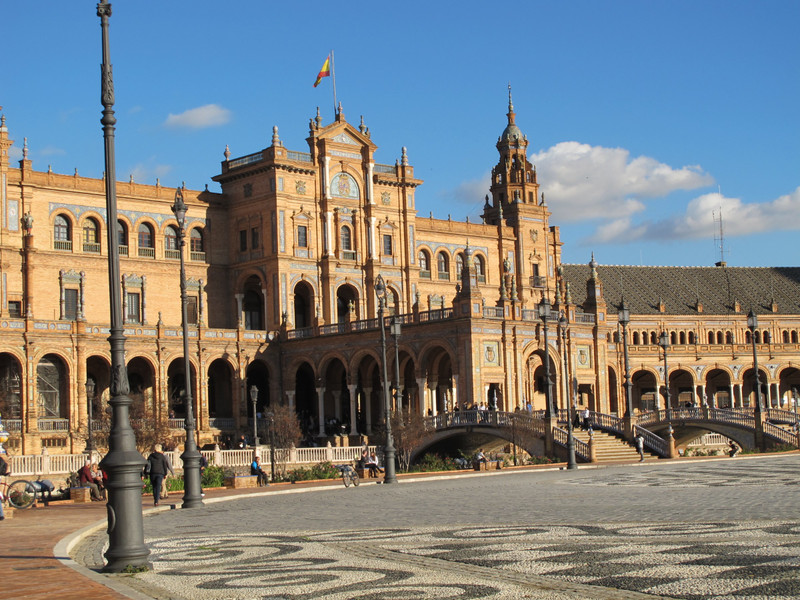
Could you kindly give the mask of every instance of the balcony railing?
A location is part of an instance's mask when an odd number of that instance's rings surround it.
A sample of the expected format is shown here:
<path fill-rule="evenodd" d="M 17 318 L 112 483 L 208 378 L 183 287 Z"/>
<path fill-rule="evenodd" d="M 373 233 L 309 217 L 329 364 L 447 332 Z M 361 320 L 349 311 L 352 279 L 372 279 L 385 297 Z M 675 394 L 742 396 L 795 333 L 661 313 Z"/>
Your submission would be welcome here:
<path fill-rule="evenodd" d="M 62 251 L 72 251 L 72 241 L 68 240 L 54 240 L 54 249 Z"/>
<path fill-rule="evenodd" d="M 170 259 L 179 260 L 181 255 L 180 250 L 172 249 L 166 249 L 165 252 L 165 258 Z"/>
<path fill-rule="evenodd" d="M 88 253 L 95 253 L 99 254 L 101 251 L 101 243 L 92 243 L 84 242 L 83 245 L 83 252 Z"/>
<path fill-rule="evenodd" d="M 542 288 L 546 287 L 546 278 L 543 276 L 530 276 L 530 283 L 531 287 L 538 288 Z"/>
<path fill-rule="evenodd" d="M 138 252 L 139 257 L 151 258 L 155 258 L 155 249 L 146 247 L 139 247 Z"/>
<path fill-rule="evenodd" d="M 39 418 L 37 426 L 40 432 L 64 432 L 69 431 L 69 419 L 53 418 Z"/>
<path fill-rule="evenodd" d="M 206 253 L 201 251 L 191 251 L 190 254 L 190 260 L 196 262 L 205 262 L 206 260 Z"/>
<path fill-rule="evenodd" d="M 421 270 L 419 274 L 420 278 L 423 279 L 431 279 L 431 272 L 428 270 Z"/>
<path fill-rule="evenodd" d="M 450 273 L 447 271 L 439 271 L 438 274 L 438 279 L 441 280 L 450 280 Z"/>
<path fill-rule="evenodd" d="M 122 245 L 118 246 L 118 252 L 120 256 L 128 256 L 129 254 L 128 246 L 126 245 Z"/>

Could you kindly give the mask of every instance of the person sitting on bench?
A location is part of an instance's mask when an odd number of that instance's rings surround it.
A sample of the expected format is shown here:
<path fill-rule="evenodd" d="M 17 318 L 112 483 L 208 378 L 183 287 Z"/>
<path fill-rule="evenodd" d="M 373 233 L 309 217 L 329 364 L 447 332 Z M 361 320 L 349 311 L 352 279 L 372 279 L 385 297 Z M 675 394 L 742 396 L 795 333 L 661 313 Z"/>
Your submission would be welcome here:
<path fill-rule="evenodd" d="M 257 476 L 257 483 L 259 487 L 266 485 L 269 485 L 267 473 L 261 467 L 260 459 L 257 455 L 251 464 L 251 475 Z"/>
<path fill-rule="evenodd" d="M 366 466 L 369 470 L 369 477 L 378 477 L 380 472 L 384 471 L 379 467 L 378 460 L 376 453 L 373 451 L 369 456 L 366 462 Z"/>

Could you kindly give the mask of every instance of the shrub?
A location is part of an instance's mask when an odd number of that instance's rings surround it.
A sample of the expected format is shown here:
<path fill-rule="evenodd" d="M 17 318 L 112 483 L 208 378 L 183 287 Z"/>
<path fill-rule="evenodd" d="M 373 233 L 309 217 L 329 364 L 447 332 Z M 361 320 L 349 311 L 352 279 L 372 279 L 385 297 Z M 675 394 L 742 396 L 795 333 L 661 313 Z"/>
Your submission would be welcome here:
<path fill-rule="evenodd" d="M 209 465 L 202 474 L 202 486 L 210 488 L 217 487 L 223 487 L 224 483 L 224 470 L 222 467 L 218 466 Z"/>
<path fill-rule="evenodd" d="M 456 470 L 457 466 L 453 458 L 447 456 L 442 457 L 435 453 L 433 454 L 426 454 L 421 458 L 417 464 L 410 467 L 409 472 L 430 472 Z"/>
<path fill-rule="evenodd" d="M 532 456 L 527 459 L 527 464 L 531 465 L 546 464 L 550 464 L 554 463 L 554 459 L 544 456 Z"/>
<path fill-rule="evenodd" d="M 341 476 L 340 472 L 329 460 L 309 467 L 301 467 L 289 471 L 286 475 L 286 479 L 291 482 L 300 481 L 305 481 L 319 479 L 333 479 Z"/>

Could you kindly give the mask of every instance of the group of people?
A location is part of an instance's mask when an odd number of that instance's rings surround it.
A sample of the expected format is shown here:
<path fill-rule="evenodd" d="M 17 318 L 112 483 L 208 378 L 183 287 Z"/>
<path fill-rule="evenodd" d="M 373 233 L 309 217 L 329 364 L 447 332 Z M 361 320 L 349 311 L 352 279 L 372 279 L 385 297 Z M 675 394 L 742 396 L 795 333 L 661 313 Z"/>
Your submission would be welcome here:
<path fill-rule="evenodd" d="M 154 506 L 159 506 L 159 501 L 166 496 L 166 489 L 163 484 L 168 473 L 174 477 L 175 475 L 172 465 L 168 457 L 164 452 L 162 444 L 154 444 L 153 451 L 148 457 L 143 472 L 142 477 L 147 476 L 150 480 L 153 492 Z M 208 465 L 207 459 L 201 453 L 200 458 L 201 496 L 206 496 L 202 491 L 202 475 Z"/>
<path fill-rule="evenodd" d="M 92 463 L 90 459 L 87 459 L 82 468 L 77 471 L 80 486 L 90 488 L 90 493 L 92 501 L 103 501 L 107 499 L 106 489 L 107 475 L 96 463 Z"/>
<path fill-rule="evenodd" d="M 377 477 L 384 471 L 379 465 L 377 456 L 375 451 L 369 452 L 365 448 L 356 464 L 357 468 L 367 469 L 369 477 Z"/>

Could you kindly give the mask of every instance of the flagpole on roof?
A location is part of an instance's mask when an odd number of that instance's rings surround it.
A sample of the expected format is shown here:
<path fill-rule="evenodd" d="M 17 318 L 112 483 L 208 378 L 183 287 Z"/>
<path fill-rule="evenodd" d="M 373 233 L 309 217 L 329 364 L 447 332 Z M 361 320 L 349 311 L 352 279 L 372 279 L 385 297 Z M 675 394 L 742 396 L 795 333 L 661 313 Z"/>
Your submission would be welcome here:
<path fill-rule="evenodd" d="M 333 92 L 334 106 L 334 120 L 336 119 L 337 113 L 337 105 L 338 107 L 337 99 L 335 77 L 334 56 L 334 52 L 332 48 L 330 55 L 331 57 L 331 72 Z"/>

